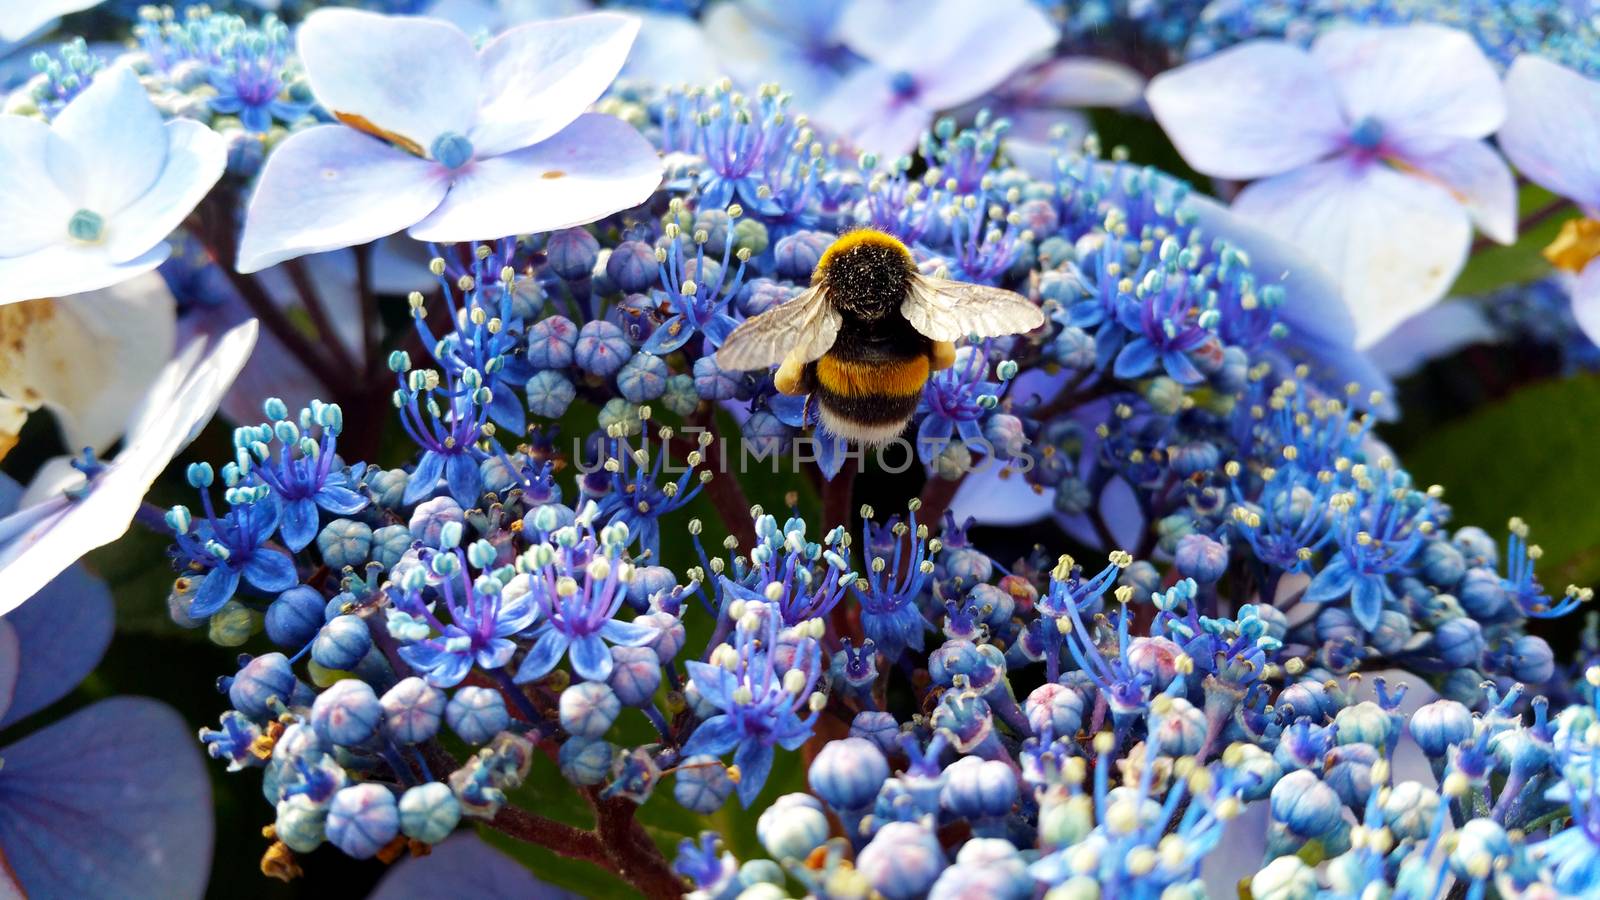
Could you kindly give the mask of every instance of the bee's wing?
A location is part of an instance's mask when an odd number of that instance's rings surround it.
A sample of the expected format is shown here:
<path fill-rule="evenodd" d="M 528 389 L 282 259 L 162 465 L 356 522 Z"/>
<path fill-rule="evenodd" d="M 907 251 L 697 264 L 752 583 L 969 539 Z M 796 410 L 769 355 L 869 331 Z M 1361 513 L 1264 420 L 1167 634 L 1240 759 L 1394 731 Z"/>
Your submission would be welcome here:
<path fill-rule="evenodd" d="M 1026 298 L 1014 292 L 994 287 L 915 275 L 908 295 L 900 309 L 902 316 L 921 334 L 936 341 L 955 341 L 966 336 L 991 337 L 1028 332 L 1043 324 L 1045 318 L 1040 308 Z"/>
<path fill-rule="evenodd" d="M 802 362 L 811 362 L 821 357 L 833 344 L 841 323 L 840 315 L 834 310 L 819 287 L 811 287 L 788 301 L 746 321 L 732 331 L 716 352 L 715 360 L 722 369 L 733 371 L 764 369 L 781 363 L 794 352 Z"/>

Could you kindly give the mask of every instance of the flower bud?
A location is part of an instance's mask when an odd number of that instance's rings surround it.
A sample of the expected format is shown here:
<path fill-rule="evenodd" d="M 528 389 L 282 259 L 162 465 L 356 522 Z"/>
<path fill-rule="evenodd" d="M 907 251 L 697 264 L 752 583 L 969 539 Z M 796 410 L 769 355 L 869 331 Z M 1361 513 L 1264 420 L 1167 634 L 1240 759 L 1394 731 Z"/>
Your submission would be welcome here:
<path fill-rule="evenodd" d="M 829 837 L 829 826 L 827 818 L 817 800 L 808 794 L 794 793 L 781 796 L 758 817 L 756 829 L 761 844 L 775 860 L 803 860 Z"/>
<path fill-rule="evenodd" d="M 462 815 L 461 805 L 447 784 L 439 782 L 431 782 L 411 787 L 401 797 L 398 804 L 399 828 L 407 837 L 430 844 L 436 844 L 448 837 L 458 825 Z"/>
<path fill-rule="evenodd" d="M 353 678 L 346 678 L 336 682 L 320 694 L 312 705 L 310 722 L 318 737 L 324 744 L 351 747 L 363 745 L 377 734 L 379 724 L 383 719 L 383 710 L 375 693 L 369 684 Z"/>
<path fill-rule="evenodd" d="M 888 762 L 879 748 L 870 741 L 856 736 L 827 743 L 811 763 L 808 779 L 812 791 L 836 811 L 854 811 L 864 809 L 871 805 L 889 774 Z"/>
<path fill-rule="evenodd" d="M 312 644 L 311 657 L 317 664 L 330 669 L 347 671 L 355 668 L 371 649 L 371 637 L 364 620 L 356 615 L 339 615 L 323 626 Z"/>
<path fill-rule="evenodd" d="M 598 738 L 603 736 L 615 721 L 622 707 L 621 701 L 609 686 L 602 682 L 584 682 L 571 686 L 561 692 L 559 699 L 559 715 L 561 726 L 573 735 L 586 738 Z"/>
<path fill-rule="evenodd" d="M 471 686 L 465 686 L 457 689 L 446 705 L 445 718 L 451 729 L 468 744 L 478 745 L 486 743 L 496 734 L 506 729 L 510 723 L 510 716 L 502 696 L 493 689 Z"/>
<path fill-rule="evenodd" d="M 446 703 L 446 698 L 443 692 L 415 675 L 401 680 L 387 691 L 380 700 L 383 713 L 385 730 L 393 739 L 403 744 L 417 744 L 432 738 L 438 731 Z"/>
<path fill-rule="evenodd" d="M 343 787 L 334 797 L 329 807 L 326 825 L 327 839 L 349 856 L 359 859 L 370 859 L 399 833 L 399 815 L 393 794 L 382 785 L 367 783 Z"/>

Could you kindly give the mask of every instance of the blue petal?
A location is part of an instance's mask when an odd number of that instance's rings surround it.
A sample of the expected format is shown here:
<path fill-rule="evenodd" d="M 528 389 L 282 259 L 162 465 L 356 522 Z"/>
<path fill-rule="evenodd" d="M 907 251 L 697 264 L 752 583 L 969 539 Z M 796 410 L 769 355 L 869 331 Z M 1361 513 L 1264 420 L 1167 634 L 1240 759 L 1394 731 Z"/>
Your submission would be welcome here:
<path fill-rule="evenodd" d="M 1322 603 L 1342 597 L 1351 592 L 1355 578 L 1355 574 L 1341 553 L 1328 563 L 1309 584 L 1304 595 L 1304 601 L 1311 603 Z"/>
<path fill-rule="evenodd" d="M 702 723 L 685 743 L 680 754 L 682 758 L 698 755 L 707 755 L 720 757 L 739 744 L 739 737 L 734 720 L 726 714 L 711 717 Z"/>
<path fill-rule="evenodd" d="M 285 543 L 291 551 L 299 551 L 308 545 L 316 535 L 318 524 L 317 504 L 308 497 L 288 501 L 284 506 L 284 512 L 281 518 L 281 534 Z"/>
<path fill-rule="evenodd" d="M 0 695 L 0 730 L 37 711 L 72 691 L 97 665 L 112 637 L 114 610 L 111 594 L 103 582 L 88 575 L 81 566 L 73 566 L 58 576 L 28 602 L 2 618 L 15 630 L 19 670 L 7 710 L 4 697 Z"/>
<path fill-rule="evenodd" d="M 446 464 L 446 477 L 451 496 L 464 508 L 471 508 L 478 503 L 481 484 L 480 470 L 476 460 L 469 453 L 461 452 L 450 456 Z"/>
<path fill-rule="evenodd" d="M 546 626 L 535 642 L 517 671 L 514 681 L 518 683 L 524 683 L 544 676 L 552 670 L 566 653 L 570 642 L 566 635 L 553 627 Z"/>
<path fill-rule="evenodd" d="M 402 501 L 407 506 L 430 495 L 436 487 L 444 466 L 444 458 L 435 451 L 428 451 L 423 455 L 414 472 L 410 475 Z"/>
<path fill-rule="evenodd" d="M 407 858 L 393 866 L 369 896 L 369 900 L 430 900 L 450 896 L 472 897 L 481 900 L 521 900 L 526 897 L 544 900 L 566 900 L 577 896 L 540 882 L 529 869 L 483 841 L 467 830 L 433 846 L 427 856 Z"/>
<path fill-rule="evenodd" d="M 659 356 L 673 352 L 683 346 L 695 332 L 682 314 L 673 316 L 658 326 L 641 350 Z"/>
<path fill-rule="evenodd" d="M 149 699 L 120 697 L 101 701 L 0 750 L 6 764 L 0 771 L 0 844 L 23 889 L 32 897 L 198 897 L 204 892 L 211 863 L 213 810 L 208 777 L 191 728 L 169 707 Z"/>
<path fill-rule="evenodd" d="M 299 583 L 297 572 L 292 557 L 279 551 L 262 548 L 255 551 L 243 567 L 243 575 L 250 584 L 259 589 L 269 592 L 279 592 L 287 590 Z"/>
<path fill-rule="evenodd" d="M 731 704 L 726 682 L 730 674 L 725 669 L 695 660 L 690 660 L 686 666 L 694 685 L 702 697 L 709 703 L 718 708 L 725 709 Z"/>
<path fill-rule="evenodd" d="M 819 426 L 812 435 L 818 446 L 817 463 L 826 480 L 830 481 L 839 473 L 846 457 L 844 442 Z"/>
<path fill-rule="evenodd" d="M 1140 337 L 1129 343 L 1118 353 L 1114 365 L 1114 374 L 1119 378 L 1137 378 L 1147 374 L 1154 365 L 1158 355 L 1155 346 L 1147 339 Z"/>
<path fill-rule="evenodd" d="M 1366 575 L 1356 579 L 1351 594 L 1351 609 L 1358 623 L 1368 632 L 1376 631 L 1383 609 L 1384 603 L 1390 593 L 1382 575 Z"/>
<path fill-rule="evenodd" d="M 772 746 L 756 741 L 747 741 L 739 750 L 733 761 L 740 771 L 740 779 L 737 792 L 743 806 L 748 808 L 760 792 L 771 772 L 775 754 Z"/>
<path fill-rule="evenodd" d="M 1204 380 L 1203 376 L 1184 353 L 1177 350 L 1168 350 L 1162 354 L 1162 362 L 1169 375 L 1175 380 L 1183 384 L 1189 385 L 1196 384 Z"/>
<path fill-rule="evenodd" d="M 321 488 L 314 496 L 315 504 L 325 510 L 336 515 L 351 515 L 364 509 L 369 503 L 369 499 L 346 487 L 329 484 Z"/>
<path fill-rule="evenodd" d="M 712 347 L 718 347 L 727 337 L 738 324 L 735 320 L 723 313 L 715 313 L 703 329 L 706 339 Z"/>
<path fill-rule="evenodd" d="M 517 434 L 522 434 L 526 427 L 526 411 L 522 403 L 509 385 L 498 385 L 493 389 L 489 408 L 490 415 L 495 422 Z"/>
<path fill-rule="evenodd" d="M 610 620 L 602 626 L 599 635 L 612 644 L 630 647 L 644 646 L 654 640 L 658 634 L 658 629 L 652 627 L 631 622 L 624 622 L 617 620 Z"/>
<path fill-rule="evenodd" d="M 613 659 L 605 643 L 598 634 L 590 634 L 577 638 L 572 644 L 570 660 L 575 673 L 584 680 L 602 682 L 609 678 L 613 667 Z"/>
<path fill-rule="evenodd" d="M 189 617 L 196 619 L 205 619 L 219 610 L 236 592 L 240 578 L 239 573 L 224 566 L 219 566 L 208 573 L 202 581 L 191 603 Z"/>

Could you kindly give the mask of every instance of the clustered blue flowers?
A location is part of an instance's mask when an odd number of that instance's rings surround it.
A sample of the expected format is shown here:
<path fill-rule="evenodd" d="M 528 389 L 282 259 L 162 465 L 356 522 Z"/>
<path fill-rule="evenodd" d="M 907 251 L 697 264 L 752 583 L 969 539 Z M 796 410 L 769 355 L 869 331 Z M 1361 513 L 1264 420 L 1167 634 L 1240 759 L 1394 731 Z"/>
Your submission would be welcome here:
<path fill-rule="evenodd" d="M 356 859 L 422 856 L 460 831 L 494 832 L 588 862 L 651 897 L 1011 897 L 1203 898 L 1216 859 L 1237 858 L 1255 899 L 1595 896 L 1600 890 L 1600 646 L 1564 660 L 1529 625 L 1579 613 L 1592 591 L 1544 583 L 1526 522 L 1491 531 L 1455 520 L 1443 488 L 1418 483 L 1373 430 L 1393 410 L 1386 380 L 1315 314 L 1335 290 L 1181 181 L 1089 140 L 1058 144 L 1044 173 L 1011 158 L 1005 118 L 937 119 L 906 157 L 852 152 L 810 121 L 777 84 L 745 93 L 730 81 L 671 89 L 627 78 L 537 128 L 471 96 L 473 141 L 514 126 L 490 154 L 453 131 L 434 142 L 318 103 L 283 23 L 206 10 L 141 12 L 135 66 L 162 115 L 205 122 L 228 139 L 224 199 L 237 202 L 287 141 L 333 135 L 414 168 L 468 173 L 384 227 L 329 237 L 303 223 L 256 262 L 295 269 L 299 250 L 355 248 L 363 296 L 372 299 L 373 240 L 440 213 L 492 201 L 473 180 L 503 155 L 566 177 L 542 156 L 567 128 L 633 128 L 662 156 L 662 183 L 643 202 L 536 235 L 429 244 L 392 315 L 400 337 L 380 347 L 377 319 L 362 322 L 363 384 L 329 402 L 271 397 L 233 430 L 232 457 L 187 467 L 195 502 L 168 508 L 172 619 L 242 653 L 219 681 L 219 721 L 198 736 L 211 758 L 261 780 L 267 876 L 296 878 L 301 857 L 327 844 Z M 920 492 L 881 516 L 856 490 L 893 459 L 813 437 L 813 405 L 778 393 L 771 372 L 723 370 L 714 353 L 735 326 L 800 294 L 835 235 L 863 225 L 895 235 L 925 272 L 1012 289 L 1042 307 L 1047 324 L 1030 334 L 960 342 L 953 366 L 932 376 L 914 415 L 903 465 L 926 476 Z M 1295 16 L 1213 4 L 1038 4 L 1075 46 L 1132 17 L 1143 40 L 1197 54 L 1261 32 L 1304 37 Z M 49 118 L 80 94 L 102 65 L 79 43 L 38 59 L 27 101 Z M 750 809 L 763 859 L 737 859 L 725 835 L 647 830 L 643 817 L 668 804 L 702 817 Z M 990 545 L 981 525 L 1034 518 L 1062 525 L 1062 547 Z M 206 206 L 186 225 L 209 249 L 242 210 Z M 576 826 L 540 809 L 552 793 L 571 792 L 592 816 Z M 402 436 L 400 454 L 384 454 L 346 415 Z M 1549 328 L 1529 290 L 1506 327 Z M 1593 357 L 1570 327 L 1551 330 L 1575 367 Z M 783 464 L 820 500 L 769 482 Z M 275 331 L 291 355 L 308 331 L 280 320 Z M 193 267 L 177 259 L 162 270 L 181 294 Z"/>

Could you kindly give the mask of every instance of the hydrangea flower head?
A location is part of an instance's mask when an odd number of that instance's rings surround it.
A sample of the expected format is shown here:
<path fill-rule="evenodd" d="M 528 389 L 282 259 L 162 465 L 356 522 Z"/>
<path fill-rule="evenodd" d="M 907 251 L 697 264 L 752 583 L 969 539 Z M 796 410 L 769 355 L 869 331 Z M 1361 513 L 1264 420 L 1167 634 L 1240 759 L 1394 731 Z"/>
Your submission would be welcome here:
<path fill-rule="evenodd" d="M 937 113 L 975 100 L 1054 44 L 1059 32 L 1039 8 L 1023 0 L 998 0 L 975 9 L 962 0 L 941 0 L 930 5 L 907 0 L 857 0 L 841 16 L 837 30 L 845 45 L 868 61 L 841 81 L 817 110 L 818 120 L 845 134 L 864 150 L 894 156 L 911 149 Z"/>
<path fill-rule="evenodd" d="M 72 294 L 107 287 L 156 268 L 171 251 L 164 241 L 223 175 L 227 149 L 221 137 L 200 123 L 180 118 L 165 123 L 134 73 L 125 66 L 103 71 L 48 124 L 20 115 L 0 115 L 0 235 L 0 303 Z"/>
<path fill-rule="evenodd" d="M 662 170 L 653 147 L 631 127 L 614 117 L 583 112 L 608 87 L 625 61 L 639 24 L 629 17 L 601 14 L 530 23 L 508 30 L 476 51 L 468 34 L 446 22 L 424 18 L 387 16 L 346 9 L 326 9 L 308 16 L 296 39 L 313 95 L 343 124 L 317 126 L 294 134 L 270 155 L 249 207 L 239 253 L 238 270 L 250 273 L 300 255 L 364 243 L 403 230 L 421 241 L 459 241 L 555 230 L 584 223 L 643 201 L 658 184 Z"/>
<path fill-rule="evenodd" d="M 1507 109 L 1496 71 L 1473 40 L 1464 33 L 1430 24 L 1397 28 L 1346 27 L 1321 34 L 1308 51 L 1281 41 L 1255 40 L 1154 78 L 1146 94 L 1151 109 L 1190 165 L 1216 178 L 1257 180 L 1238 194 L 1233 208 L 1312 252 L 1329 272 L 1339 277 L 1357 320 L 1358 344 L 1368 345 L 1443 295 L 1466 259 L 1474 221 L 1489 237 L 1506 244 L 1515 237 L 1514 181 L 1502 159 L 1481 140 L 1499 128 Z"/>
<path fill-rule="evenodd" d="M 1600 137 L 1600 82 L 1538 56 L 1520 56 L 1505 76 L 1509 116 L 1496 137 L 1503 151 L 1524 177 L 1578 204 L 1587 217 L 1571 220 L 1544 254 L 1553 265 L 1576 276 L 1572 289 L 1572 312 L 1581 330 L 1593 340 L 1600 339 L 1600 267 L 1592 264 L 1600 254 L 1600 226 L 1593 217 L 1600 212 L 1600 163 L 1583 149 Z"/>

